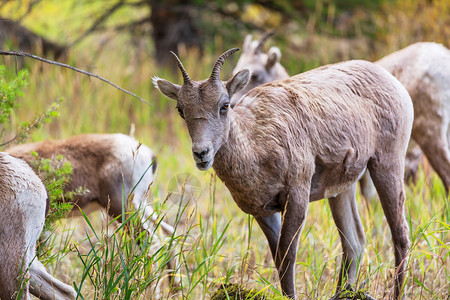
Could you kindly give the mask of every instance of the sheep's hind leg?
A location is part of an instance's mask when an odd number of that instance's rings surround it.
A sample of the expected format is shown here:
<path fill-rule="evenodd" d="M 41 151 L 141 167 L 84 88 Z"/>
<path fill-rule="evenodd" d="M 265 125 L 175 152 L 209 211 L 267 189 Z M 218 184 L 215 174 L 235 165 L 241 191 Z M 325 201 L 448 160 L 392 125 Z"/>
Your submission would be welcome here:
<path fill-rule="evenodd" d="M 395 257 L 395 264 L 396 270 L 394 275 L 395 283 L 394 295 L 395 299 L 399 298 L 403 284 L 405 279 L 409 245 L 409 233 L 408 224 L 405 218 L 404 206 L 405 196 L 403 179 L 404 171 L 403 154 L 399 154 L 402 156 L 398 159 L 393 159 L 373 160 L 369 162 L 369 167 L 370 173 L 378 193 L 386 219 L 388 223 L 392 235 Z"/>
<path fill-rule="evenodd" d="M 365 235 L 364 231 L 357 208 L 356 198 L 355 194 L 356 188 L 356 182 L 347 190 L 335 197 L 329 199 L 329 203 L 334 221 L 338 229 L 341 241 L 343 252 L 342 263 L 336 293 L 341 290 L 343 282 L 347 282 L 351 287 L 356 283 L 356 277 L 359 264 L 361 261 L 364 253 L 365 241 Z"/>
<path fill-rule="evenodd" d="M 29 284 L 26 281 L 28 275 L 23 273 L 26 269 L 28 265 L 27 258 L 22 251 L 18 250 L 25 248 L 23 232 L 18 225 L 17 222 L 10 222 L 14 224 L 8 224 L 5 219 L 0 216 L 0 220 L 2 220 L 0 231 L 0 253 L 2 253 L 2 264 L 0 268 L 0 299 L 16 299 L 18 291 L 19 284 L 23 284 L 21 292 L 22 292 L 21 300 L 26 300 L 31 299 L 28 292 L 29 288 Z M 11 211 L 6 208 L 6 212 L 5 216 L 12 216 Z M 21 220 L 21 218 L 14 219 L 14 216 L 12 220 Z M 20 282 L 22 278 L 24 282 Z"/>
<path fill-rule="evenodd" d="M 434 170 L 435 170 L 443 182 L 448 196 L 450 185 L 450 154 L 449 143 L 447 140 L 447 134 L 448 126 L 441 126 L 437 132 L 429 133 L 428 132 L 417 138 L 417 142 L 426 156 Z"/>

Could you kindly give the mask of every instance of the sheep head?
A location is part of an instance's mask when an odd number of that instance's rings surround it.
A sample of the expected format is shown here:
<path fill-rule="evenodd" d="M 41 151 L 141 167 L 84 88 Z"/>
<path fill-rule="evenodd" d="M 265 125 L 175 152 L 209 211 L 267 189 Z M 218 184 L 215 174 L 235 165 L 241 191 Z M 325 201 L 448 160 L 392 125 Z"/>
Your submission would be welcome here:
<path fill-rule="evenodd" d="M 213 164 L 215 155 L 228 138 L 230 127 L 230 101 L 234 94 L 240 91 L 247 83 L 250 77 L 250 73 L 248 69 L 243 69 L 226 82 L 220 81 L 220 70 L 226 59 L 239 49 L 233 48 L 222 54 L 217 60 L 214 66 L 210 77 L 202 81 L 195 81 L 191 80 L 183 65 L 177 56 L 173 53 L 183 77 L 183 85 L 174 84 L 166 80 L 155 77 L 153 80 L 155 86 L 166 96 L 177 101 L 177 108 L 181 117 L 185 120 L 192 142 L 192 153 L 198 169 L 203 170 L 208 170 Z"/>
<path fill-rule="evenodd" d="M 235 95 L 232 102 L 232 106 L 246 93 L 253 88 L 262 84 L 276 80 L 288 78 L 288 75 L 282 66 L 280 65 L 281 53 L 280 49 L 276 47 L 271 47 L 267 53 L 263 52 L 264 45 L 268 39 L 270 37 L 274 34 L 274 31 L 266 32 L 259 40 L 252 40 L 252 35 L 247 35 L 244 41 L 243 47 L 243 51 L 232 73 L 236 74 L 244 68 L 248 68 L 251 72 L 251 78 L 245 88 Z"/>

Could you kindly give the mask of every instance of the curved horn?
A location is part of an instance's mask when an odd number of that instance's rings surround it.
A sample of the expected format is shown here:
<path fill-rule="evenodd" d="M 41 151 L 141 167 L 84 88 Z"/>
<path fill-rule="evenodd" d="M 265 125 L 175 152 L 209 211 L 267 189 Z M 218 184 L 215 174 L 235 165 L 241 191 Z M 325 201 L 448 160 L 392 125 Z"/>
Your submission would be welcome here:
<path fill-rule="evenodd" d="M 240 49 L 236 48 L 232 48 L 223 53 L 217 60 L 213 68 L 210 78 L 212 80 L 220 80 L 220 71 L 225 61 L 228 57 Z"/>
<path fill-rule="evenodd" d="M 275 32 L 276 31 L 273 30 L 266 32 L 262 35 L 256 48 L 254 52 L 257 53 L 262 52 L 263 47 L 268 38 L 272 36 Z"/>
<path fill-rule="evenodd" d="M 191 83 L 191 80 L 181 61 L 176 54 L 172 51 L 169 52 L 175 57 L 175 58 L 177 62 L 177 65 L 180 70 L 182 74 L 184 84 L 188 84 Z"/>

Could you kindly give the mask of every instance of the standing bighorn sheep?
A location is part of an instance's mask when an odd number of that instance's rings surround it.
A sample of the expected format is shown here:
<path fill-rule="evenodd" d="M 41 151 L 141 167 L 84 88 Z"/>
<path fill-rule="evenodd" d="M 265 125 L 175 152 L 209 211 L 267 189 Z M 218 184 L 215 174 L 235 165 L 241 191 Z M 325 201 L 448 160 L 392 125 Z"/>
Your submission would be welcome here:
<path fill-rule="evenodd" d="M 355 284 L 358 264 L 364 252 L 365 240 L 364 232 L 356 206 L 355 183 L 368 168 L 373 179 L 393 238 L 395 258 L 395 296 L 399 298 L 405 275 L 409 243 L 407 223 L 404 214 L 404 195 L 403 179 L 405 155 L 413 123 L 413 110 L 411 100 L 405 88 L 390 74 L 380 67 L 365 61 L 351 61 L 326 66 L 280 81 L 276 81 L 256 87 L 245 95 L 234 109 L 230 109 L 230 99 L 248 83 L 251 74 L 248 69 L 241 70 L 225 83 L 219 79 L 220 70 L 225 60 L 238 49 L 231 49 L 220 56 L 214 66 L 210 77 L 202 81 L 192 81 L 176 54 L 177 64 L 183 76 L 183 86 L 155 77 L 154 84 L 164 95 L 177 101 L 177 107 L 181 116 L 185 120 L 192 142 L 192 153 L 198 169 L 207 170 L 212 166 L 220 179 L 224 182 L 238 206 L 245 212 L 253 215 L 266 236 L 280 277 L 283 293 L 295 299 L 295 260 L 300 232 L 304 224 L 309 202 L 328 198 L 334 220 L 339 230 L 344 254 L 338 284 L 338 291 L 346 278 L 350 285 Z"/>
<path fill-rule="evenodd" d="M 51 276 L 36 257 L 36 242 L 44 226 L 47 194 L 42 182 L 26 163 L 5 153 L 0 152 L 0 251 L 1 255 L 0 262 L 0 299 L 7 300 L 16 299 L 17 293 L 22 293 L 20 299 L 30 299 L 29 291 L 39 299 L 75 299 L 76 293 L 74 289 Z"/>
<path fill-rule="evenodd" d="M 147 202 L 146 198 L 147 190 L 153 179 L 153 174 L 156 168 L 155 156 L 149 147 L 141 144 L 129 136 L 121 134 L 86 134 L 84 135 L 76 136 L 63 140 L 51 140 L 28 144 L 19 145 L 5 150 L 12 155 L 28 162 L 33 160 L 32 151 L 37 152 L 39 157 L 48 158 L 61 154 L 72 164 L 73 171 L 70 182 L 63 188 L 68 191 L 74 190 L 79 187 L 87 187 L 88 193 L 72 199 L 86 214 L 98 208 L 108 209 L 108 213 L 114 218 L 122 214 L 122 198 L 134 189 L 131 203 L 134 209 L 143 209 L 143 228 L 152 233 L 153 223 L 157 220 L 153 210 Z M 168 234 L 173 234 L 174 228 L 168 224 L 161 221 L 160 226 Z M 123 221 L 119 217 L 117 221 Z M 74 214 L 79 210 L 75 209 Z"/>
<path fill-rule="evenodd" d="M 381 59 L 375 63 L 383 67 L 396 77 L 405 87 L 412 98 L 415 118 L 412 133 L 413 142 L 407 152 L 406 165 L 406 178 L 415 178 L 422 157 L 422 153 L 414 141 L 421 147 L 431 164 L 442 180 L 448 193 L 450 186 L 450 65 L 450 50 L 436 43 L 423 42 L 413 44 L 401 50 L 395 52 Z M 235 74 L 244 68 L 249 68 L 253 75 L 248 85 L 232 98 L 231 104 L 233 108 L 242 96 L 251 89 L 259 85 L 276 80 L 282 80 L 290 77 L 279 62 L 281 55 L 278 48 L 272 47 L 267 54 L 262 51 L 265 42 L 272 33 L 263 35 L 259 41 L 252 41 L 251 35 L 246 36 L 243 46 L 243 52 L 233 72 Z M 364 175 L 362 179 L 361 186 L 361 191 L 365 198 L 373 198 L 374 190 L 369 176 Z"/>

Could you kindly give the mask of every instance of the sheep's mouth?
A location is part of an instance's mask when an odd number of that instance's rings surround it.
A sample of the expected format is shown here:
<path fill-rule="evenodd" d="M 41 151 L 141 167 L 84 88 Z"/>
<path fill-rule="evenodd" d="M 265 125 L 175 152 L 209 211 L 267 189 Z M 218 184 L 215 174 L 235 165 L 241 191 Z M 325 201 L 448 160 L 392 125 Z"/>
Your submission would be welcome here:
<path fill-rule="evenodd" d="M 196 162 L 196 165 L 199 170 L 204 171 L 208 170 L 212 165 L 213 161 L 214 160 L 207 160 L 209 161 Z"/>

